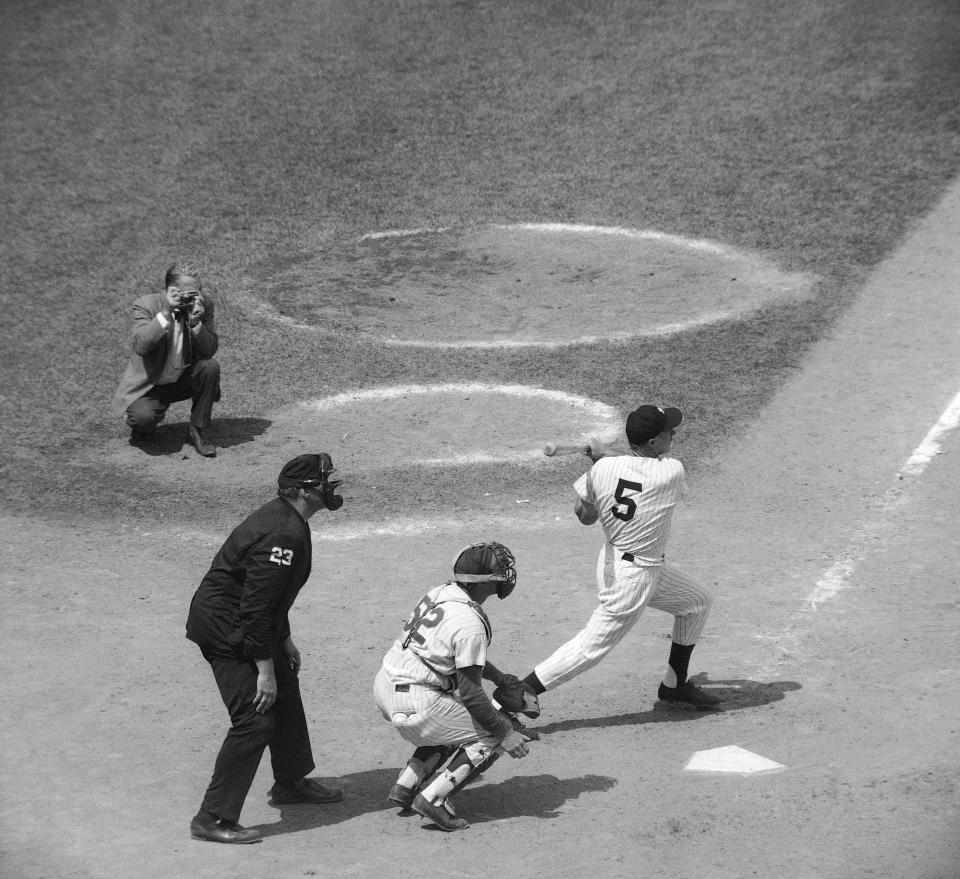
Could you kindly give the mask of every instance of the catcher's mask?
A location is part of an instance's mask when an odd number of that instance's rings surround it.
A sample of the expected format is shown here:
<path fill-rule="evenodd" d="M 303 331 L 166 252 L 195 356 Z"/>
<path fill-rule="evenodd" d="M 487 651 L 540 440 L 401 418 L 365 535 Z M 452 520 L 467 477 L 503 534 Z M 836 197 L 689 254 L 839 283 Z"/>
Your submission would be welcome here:
<path fill-rule="evenodd" d="M 278 483 L 280 487 L 320 488 L 325 506 L 331 511 L 339 509 L 343 504 L 343 498 L 335 493 L 342 481 L 329 478 L 336 473 L 330 454 L 324 453 L 303 455 L 292 460 L 283 468 Z"/>
<path fill-rule="evenodd" d="M 516 584 L 515 557 L 507 547 L 499 543 L 490 542 L 470 545 L 464 548 L 456 557 L 453 564 L 455 580 L 460 584 L 468 587 L 476 583 L 498 582 L 497 594 L 499 599 L 504 599 L 512 592 Z"/>

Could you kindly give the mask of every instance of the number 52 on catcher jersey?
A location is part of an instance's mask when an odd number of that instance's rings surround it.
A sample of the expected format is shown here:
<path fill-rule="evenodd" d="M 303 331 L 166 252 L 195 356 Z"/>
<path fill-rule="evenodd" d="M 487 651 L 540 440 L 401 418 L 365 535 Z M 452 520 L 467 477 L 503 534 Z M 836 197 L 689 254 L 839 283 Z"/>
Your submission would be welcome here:
<path fill-rule="evenodd" d="M 415 683 L 448 691 L 456 688 L 456 669 L 474 666 L 484 667 L 486 660 L 486 652 L 492 636 L 489 620 L 479 604 L 470 600 L 465 591 L 455 583 L 446 583 L 431 590 L 422 598 L 405 624 L 402 635 L 394 643 L 384 658 L 383 666 L 394 684 Z"/>

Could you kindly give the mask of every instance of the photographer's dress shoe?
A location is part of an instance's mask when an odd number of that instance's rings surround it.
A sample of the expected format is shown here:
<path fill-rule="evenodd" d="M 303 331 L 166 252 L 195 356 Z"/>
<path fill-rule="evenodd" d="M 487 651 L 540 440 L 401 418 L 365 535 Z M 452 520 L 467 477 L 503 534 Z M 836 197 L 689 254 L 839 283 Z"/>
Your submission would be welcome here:
<path fill-rule="evenodd" d="M 262 838 L 259 831 L 242 827 L 238 823 L 220 819 L 209 824 L 203 824 L 195 818 L 191 821 L 190 830 L 191 836 L 196 839 L 228 844 L 247 844 L 260 842 Z"/>
<path fill-rule="evenodd" d="M 323 804 L 337 802 L 343 799 L 344 794 L 342 789 L 324 786 L 314 779 L 305 778 L 292 783 L 275 783 L 271 789 L 270 794 L 272 801 L 276 804 L 308 803 Z"/>
<path fill-rule="evenodd" d="M 188 429 L 188 440 L 194 447 L 199 454 L 206 457 L 214 457 L 217 453 L 216 447 L 205 438 L 203 430 L 191 425 Z"/>

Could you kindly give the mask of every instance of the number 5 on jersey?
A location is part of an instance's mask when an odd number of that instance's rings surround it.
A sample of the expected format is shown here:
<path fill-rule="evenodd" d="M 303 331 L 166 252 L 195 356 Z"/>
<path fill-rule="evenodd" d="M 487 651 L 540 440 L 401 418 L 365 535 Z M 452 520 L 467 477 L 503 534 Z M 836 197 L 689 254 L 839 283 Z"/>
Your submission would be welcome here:
<path fill-rule="evenodd" d="M 633 518 L 636 512 L 637 506 L 635 500 L 624 492 L 630 491 L 642 492 L 643 488 L 641 483 L 620 479 L 618 482 L 615 493 L 617 504 L 612 506 L 611 512 L 614 517 L 622 521 L 627 522 Z"/>

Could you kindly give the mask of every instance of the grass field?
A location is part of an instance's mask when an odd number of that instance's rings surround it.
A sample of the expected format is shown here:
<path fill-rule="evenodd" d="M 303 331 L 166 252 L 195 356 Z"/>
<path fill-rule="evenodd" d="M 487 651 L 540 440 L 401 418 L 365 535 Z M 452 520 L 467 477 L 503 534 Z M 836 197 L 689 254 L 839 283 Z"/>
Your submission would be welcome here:
<path fill-rule="evenodd" d="M 222 298 L 223 417 L 255 418 L 271 407 L 338 390 L 441 376 L 555 386 L 627 406 L 640 388 L 698 413 L 705 448 L 737 429 L 735 413 L 749 417 L 847 301 L 849 292 L 931 204 L 960 161 L 957 52 L 960 12 L 952 2 L 835 2 L 584 3 L 276 3 L 267 11 L 253 4 L 25 3 L 4 10 L 0 247 L 4 301 L 2 386 L 3 498 L 9 509 L 48 516 L 81 508 L 98 515 L 143 513 L 129 490 L 149 475 L 114 472 L 115 487 L 75 456 L 122 430 L 106 408 L 126 355 L 130 301 L 156 286 L 171 258 L 182 254 L 203 265 L 209 288 Z M 621 225 L 714 240 L 759 251 L 790 269 L 813 271 L 823 279 L 814 301 L 757 314 L 713 332 L 653 346 L 574 347 L 538 354 L 396 352 L 345 334 L 291 334 L 239 306 L 268 291 L 279 267 L 360 234 L 381 229 L 544 221 Z M 163 485 L 148 486 L 158 506 L 184 502 Z M 245 501 L 227 496 L 221 500 L 234 513 Z M 614 377 L 602 365 L 613 358 L 620 364 Z"/>

